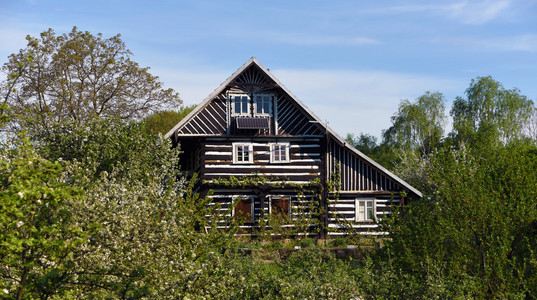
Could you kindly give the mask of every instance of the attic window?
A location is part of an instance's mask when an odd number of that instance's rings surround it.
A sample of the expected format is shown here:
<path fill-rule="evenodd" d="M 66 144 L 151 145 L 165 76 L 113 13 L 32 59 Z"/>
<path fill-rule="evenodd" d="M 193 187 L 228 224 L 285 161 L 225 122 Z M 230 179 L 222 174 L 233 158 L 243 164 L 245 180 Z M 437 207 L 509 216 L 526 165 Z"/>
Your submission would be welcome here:
<path fill-rule="evenodd" d="M 269 94 L 231 94 L 228 96 L 231 107 L 232 112 L 232 116 L 248 116 L 267 117 L 272 116 L 272 106 L 273 96 Z"/>
<path fill-rule="evenodd" d="M 250 114 L 250 98 L 246 95 L 233 95 L 232 94 L 231 99 L 233 110 L 233 115 L 240 116 L 249 116 Z"/>
<path fill-rule="evenodd" d="M 254 111 L 255 115 L 260 116 L 270 116 L 272 112 L 272 96 L 268 95 L 255 95 L 254 100 Z"/>

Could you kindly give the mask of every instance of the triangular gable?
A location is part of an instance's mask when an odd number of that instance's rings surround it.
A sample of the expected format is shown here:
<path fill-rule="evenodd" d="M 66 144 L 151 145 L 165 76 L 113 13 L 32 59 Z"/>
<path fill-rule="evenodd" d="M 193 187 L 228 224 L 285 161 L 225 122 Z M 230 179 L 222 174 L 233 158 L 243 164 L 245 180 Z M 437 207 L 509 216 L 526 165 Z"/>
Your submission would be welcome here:
<path fill-rule="evenodd" d="M 177 131 L 181 129 L 191 122 L 196 122 L 198 118 L 201 123 L 203 118 L 198 116 L 203 110 L 212 103 L 214 99 L 219 99 L 219 97 L 224 91 L 233 81 L 237 80 L 239 76 L 248 68 L 253 64 L 257 65 L 262 71 L 264 69 L 254 57 L 253 57 L 229 77 L 217 88 L 207 97 L 192 111 L 175 126 L 167 133 L 166 133 L 165 137 L 170 137 L 175 134 L 177 134 Z M 212 133 L 198 133 L 201 135 L 209 135 Z M 221 101 L 225 101 L 225 99 L 220 99 Z M 212 134 L 216 135 L 219 133 L 214 133 Z M 270 76 L 267 78 L 271 78 Z"/>
<path fill-rule="evenodd" d="M 222 112 L 225 116 L 225 100 L 221 97 L 226 88 L 244 88 L 251 84 L 252 88 L 261 89 L 265 88 L 270 89 L 278 88 L 300 108 L 300 111 L 306 115 L 308 120 L 304 126 L 312 126 L 316 134 L 322 133 L 330 136 L 347 150 L 368 163 L 382 173 L 419 197 L 423 195 L 416 189 L 349 144 L 340 136 L 329 127 L 306 106 L 289 90 L 267 69 L 253 56 L 207 97 L 190 113 L 167 133 L 165 137 L 175 136 L 184 128 L 190 126 L 198 128 L 198 134 L 193 131 L 189 135 L 219 135 L 226 131 L 222 124 L 213 120 L 219 120 L 223 123 Z M 247 72 L 255 68 L 261 72 Z M 208 121 L 210 115 L 212 121 Z"/>

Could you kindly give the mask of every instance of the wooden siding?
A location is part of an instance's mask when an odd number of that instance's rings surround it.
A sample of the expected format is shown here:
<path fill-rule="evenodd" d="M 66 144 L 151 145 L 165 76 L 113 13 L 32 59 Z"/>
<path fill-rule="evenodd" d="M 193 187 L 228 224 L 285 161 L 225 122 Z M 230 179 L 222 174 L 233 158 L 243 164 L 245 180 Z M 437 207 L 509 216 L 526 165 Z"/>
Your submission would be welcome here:
<path fill-rule="evenodd" d="M 253 218 L 242 226 L 243 232 L 252 232 L 263 218 L 270 214 L 272 198 L 279 197 L 292 199 L 289 204 L 290 218 L 298 218 L 299 207 L 315 204 L 328 210 L 310 226 L 327 225 L 329 236 L 357 233 L 362 234 L 383 234 L 382 229 L 372 221 L 356 221 L 356 199 L 375 200 L 375 217 L 379 220 L 391 212 L 392 206 L 404 204 L 399 192 L 406 190 L 419 197 L 421 193 L 366 157 L 354 151 L 290 92 L 253 57 L 250 62 L 244 65 L 213 92 L 186 118 L 175 126 L 167 135 L 172 138 L 175 147 L 179 142 L 183 151 L 180 161 L 183 170 L 199 173 L 198 191 L 203 197 L 212 189 L 213 205 L 219 204 L 221 216 L 233 217 L 234 198 L 251 199 L 252 203 L 243 203 L 243 209 L 251 209 Z M 289 143 L 289 162 L 271 163 L 271 143 Z M 237 117 L 268 118 L 269 128 L 255 129 L 237 128 Z M 240 110 L 234 115 L 231 96 L 247 94 L 250 98 L 250 113 Z M 273 97 L 269 113 L 257 113 L 254 95 L 261 94 Z M 240 188 L 226 185 L 225 180 L 233 177 L 238 179 L 264 177 L 266 181 L 251 183 Z M 233 143 L 249 144 L 253 147 L 251 155 L 246 148 L 241 148 L 241 163 L 233 162 Z M 326 184 L 337 179 L 339 184 L 338 196 L 323 189 Z M 307 184 L 318 180 L 319 185 L 306 191 L 296 192 L 297 184 Z"/>
<path fill-rule="evenodd" d="M 321 173 L 320 139 L 308 139 L 304 140 L 300 139 L 243 139 L 230 141 L 226 139 L 210 138 L 202 144 L 202 170 L 200 179 L 207 180 L 211 180 L 221 178 L 226 179 L 232 176 L 237 178 L 244 177 L 262 176 L 272 180 L 286 181 L 296 183 L 307 183 L 316 179 L 320 179 Z M 233 142 L 250 143 L 253 147 L 253 163 L 233 163 Z M 270 144 L 274 142 L 282 143 L 289 142 L 289 162 L 285 163 L 270 163 Z"/>
<path fill-rule="evenodd" d="M 312 118 L 292 99 L 279 88 L 274 81 L 255 66 L 251 66 L 230 82 L 228 86 L 217 96 L 209 101 L 209 103 L 180 128 L 176 130 L 176 135 L 210 135 L 251 136 L 323 136 L 326 132 L 322 126 Z M 269 119 L 270 129 L 253 130 L 237 129 L 235 120 L 237 117 L 232 115 L 231 103 L 227 98 L 228 93 L 244 93 L 250 95 L 262 93 L 273 95 L 272 111 L 272 115 Z"/>
<path fill-rule="evenodd" d="M 259 92 L 269 90 L 275 87 L 275 82 L 261 70 L 256 65 L 252 65 L 246 69 L 233 80 L 231 81 L 230 86 L 238 87 L 239 88 L 246 92 Z"/>
<path fill-rule="evenodd" d="M 383 230 L 379 230 L 378 225 L 373 221 L 356 221 L 356 200 L 374 200 L 375 213 L 374 216 L 378 221 L 392 212 L 392 206 L 399 206 L 401 203 L 401 198 L 397 195 L 394 196 L 390 195 L 357 195 L 341 195 L 336 199 L 334 195 L 331 195 L 328 204 L 328 236 L 346 235 L 354 233 L 363 234 L 384 234 Z"/>
<path fill-rule="evenodd" d="M 277 114 L 276 118 L 278 134 L 284 136 L 323 136 L 325 133 L 319 124 L 313 123 L 313 119 L 307 118 L 305 113 L 297 106 L 296 102 L 284 96 L 279 96 L 276 101 Z"/>
<path fill-rule="evenodd" d="M 234 206 L 238 198 L 242 199 L 247 198 L 252 200 L 253 210 L 253 222 L 247 221 L 240 228 L 251 234 L 255 229 L 260 229 L 260 221 L 270 215 L 271 197 L 289 198 L 290 202 L 289 217 L 291 221 L 296 221 L 300 218 L 309 218 L 308 211 L 304 209 L 314 204 L 316 195 L 307 195 L 297 196 L 296 191 L 286 190 L 272 190 L 269 195 L 260 196 L 256 190 L 246 189 L 233 189 L 220 189 L 214 190 L 214 195 L 209 196 L 212 200 L 211 206 L 219 205 L 219 216 L 223 220 L 233 217 L 235 213 Z M 313 218 L 309 227 L 312 232 L 314 227 L 318 227 L 318 220 Z M 221 227 L 224 228 L 227 224 L 221 222 Z M 292 225 L 283 225 L 286 227 L 292 227 Z M 207 215 L 206 218 L 211 218 L 211 215 Z"/>
<path fill-rule="evenodd" d="M 209 104 L 182 127 L 178 129 L 177 134 L 180 135 L 221 135 L 226 134 L 227 128 L 227 109 L 225 97 L 219 96 L 211 101 Z"/>
<path fill-rule="evenodd" d="M 373 191 L 398 192 L 402 190 L 401 186 L 369 163 L 360 157 L 333 140 L 330 140 L 329 145 L 327 162 L 328 174 L 328 178 L 333 179 L 340 177 L 340 187 L 341 191 Z"/>

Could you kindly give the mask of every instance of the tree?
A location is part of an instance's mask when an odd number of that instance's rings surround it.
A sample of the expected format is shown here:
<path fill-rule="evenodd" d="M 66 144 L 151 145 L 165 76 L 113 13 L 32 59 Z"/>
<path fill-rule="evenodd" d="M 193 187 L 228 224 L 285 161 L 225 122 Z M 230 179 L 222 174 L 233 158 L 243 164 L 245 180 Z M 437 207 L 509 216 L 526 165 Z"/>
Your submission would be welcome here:
<path fill-rule="evenodd" d="M 430 156 L 422 157 L 418 168 L 408 165 L 422 176 L 403 177 L 426 193 L 424 199 L 410 204 L 396 214 L 395 223 L 389 224 L 391 241 L 387 248 L 393 258 L 394 266 L 425 281 L 434 274 L 440 274 L 446 280 L 456 282 L 466 291 L 466 298 L 513 298 L 529 291 L 534 298 L 537 279 L 536 265 L 535 221 L 537 217 L 537 177 L 535 171 L 537 167 L 537 150 L 534 146 L 521 143 L 513 143 L 505 147 L 478 147 L 470 149 L 463 144 L 457 148 L 443 147 Z"/>
<path fill-rule="evenodd" d="M 398 162 L 400 154 L 395 152 L 395 148 L 390 145 L 383 143 L 379 145 L 377 142 L 377 137 L 373 136 L 369 134 L 360 133 L 359 137 L 353 134 L 349 133 L 346 136 L 345 140 L 351 145 L 386 168 L 392 170 L 396 163 Z"/>
<path fill-rule="evenodd" d="M 103 172 L 110 174 L 114 173 L 117 178 L 146 179 L 152 176 L 165 175 L 172 179 L 180 175 L 177 168 L 179 153 L 178 147 L 172 149 L 169 141 L 145 129 L 144 124 L 137 122 L 131 122 L 115 119 L 95 119 L 82 126 L 71 123 L 67 124 L 53 124 L 48 131 L 34 137 L 37 141 L 36 145 L 43 156 L 53 161 L 60 160 L 79 163 L 83 167 L 88 170 L 87 175 L 95 179 L 100 177 Z"/>
<path fill-rule="evenodd" d="M 76 186 L 85 191 L 84 201 L 77 202 L 73 209 L 73 216 L 78 224 L 94 224 L 99 229 L 88 235 L 89 242 L 74 255 L 78 258 L 75 262 L 77 294 L 80 298 L 177 298 L 178 290 L 199 284 L 203 285 L 213 270 L 204 268 L 215 256 L 210 254 L 229 247 L 234 240 L 235 226 L 223 231 L 217 228 L 221 219 L 215 218 L 207 219 L 207 215 L 218 216 L 219 205 L 209 205 L 211 198 L 202 198 L 193 191 L 195 179 L 188 184 L 181 180 L 178 168 L 178 148 L 171 149 L 170 140 L 153 133 L 148 133 L 142 123 L 117 120 L 95 120 L 84 127 L 64 126 L 57 128 L 45 139 L 39 141 L 42 153 L 48 157 L 64 161 L 66 165 L 66 176 Z"/>
<path fill-rule="evenodd" d="M 39 156 L 24 137 L 19 144 L 6 143 L 0 150 L 2 159 L 0 161 L 0 265 L 0 289 L 15 299 L 39 298 L 45 299 L 53 295 L 64 295 L 66 284 L 74 277 L 74 251 L 86 242 L 87 232 L 81 224 L 75 221 L 72 210 L 73 204 L 81 198 L 82 191 L 69 185 L 61 180 L 62 166 L 57 162 L 52 162 Z"/>
<path fill-rule="evenodd" d="M 193 190 L 196 179 L 188 183 L 178 179 L 181 174 L 177 167 L 179 149 L 171 149 L 170 140 L 156 134 L 148 133 L 141 123 L 118 120 L 96 119 L 82 127 L 69 124 L 55 127 L 33 145 L 25 140 L 16 140 L 0 148 L 0 266 L 0 296 L 31 298 L 46 297 L 71 298 L 177 298 L 187 292 L 193 296 L 199 287 L 217 280 L 208 264 L 223 268 L 219 260 L 222 249 L 231 249 L 237 227 L 233 224 L 227 229 L 217 228 L 224 222 L 231 222 L 231 217 L 213 218 L 207 219 L 207 215 L 218 216 L 220 206 L 211 204 L 211 198 L 200 198 Z"/>
<path fill-rule="evenodd" d="M 439 145 L 443 136 L 446 119 L 444 112 L 445 108 L 445 100 L 443 95 L 438 92 L 432 93 L 427 91 L 424 95 L 420 96 L 415 103 L 405 100 L 401 101 L 397 112 L 392 117 L 392 126 L 383 132 L 383 144 L 396 148 L 417 150 L 422 154 L 428 154 Z"/>
<path fill-rule="evenodd" d="M 172 111 L 168 110 L 155 112 L 148 116 L 143 119 L 143 122 L 147 128 L 149 130 L 155 133 L 166 134 L 170 130 L 196 107 L 196 105 L 190 105 L 179 108 L 180 109 L 176 111 Z"/>
<path fill-rule="evenodd" d="M 498 82 L 488 76 L 486 77 L 479 77 L 471 81 L 470 85 L 466 91 L 467 98 L 457 97 L 454 103 L 450 113 L 453 118 L 453 131 L 450 136 L 458 141 L 473 143 L 480 141 L 484 141 L 488 143 L 500 143 L 505 144 L 522 138 L 527 130 L 526 126 L 534 112 L 534 103 L 521 93 L 518 89 L 507 90 Z"/>
<path fill-rule="evenodd" d="M 373 135 L 361 133 L 359 136 L 355 136 L 354 134 L 348 133 L 345 138 L 346 141 L 358 150 L 367 155 L 370 156 L 374 155 L 378 149 L 377 138 Z"/>
<path fill-rule="evenodd" d="M 9 106 L 15 122 L 19 126 L 34 128 L 47 128 L 54 122 L 68 121 L 82 125 L 93 119 L 101 117 L 116 117 L 127 120 L 140 118 L 153 111 L 157 111 L 169 107 L 173 108 L 179 106 L 181 102 L 177 93 L 170 89 L 165 89 L 157 77 L 150 74 L 148 67 L 142 68 L 130 58 L 132 54 L 126 47 L 119 34 L 107 39 L 103 38 L 101 33 L 96 35 L 81 31 L 74 27 L 70 33 L 57 36 L 52 29 L 41 33 L 39 38 L 27 36 L 27 47 L 9 56 L 9 61 L 1 68 L 8 76 L 3 80 L 1 94 L 3 102 Z"/>

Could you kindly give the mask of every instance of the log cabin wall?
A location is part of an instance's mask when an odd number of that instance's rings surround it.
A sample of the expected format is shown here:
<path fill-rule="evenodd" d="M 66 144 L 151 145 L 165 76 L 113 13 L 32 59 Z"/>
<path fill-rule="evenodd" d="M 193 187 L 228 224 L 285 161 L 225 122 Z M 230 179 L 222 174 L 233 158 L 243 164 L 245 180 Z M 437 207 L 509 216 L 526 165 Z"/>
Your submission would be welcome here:
<path fill-rule="evenodd" d="M 320 180 L 321 172 L 321 147 L 319 138 L 279 138 L 275 139 L 271 138 L 207 138 L 202 144 L 202 156 L 201 161 L 202 169 L 200 179 L 208 181 L 221 178 L 228 179 L 232 176 L 236 178 L 262 176 L 270 180 L 281 181 L 297 184 L 306 184 L 314 180 Z M 253 158 L 251 163 L 237 163 L 233 161 L 233 151 L 234 144 L 248 144 L 253 146 Z M 289 161 L 279 163 L 275 162 L 271 162 L 271 144 L 285 144 L 289 145 Z"/>
<path fill-rule="evenodd" d="M 329 178 L 340 178 L 339 182 L 341 191 L 351 191 L 362 192 L 366 191 L 373 192 L 398 192 L 402 190 L 401 186 L 383 172 L 368 162 L 332 139 L 328 143 L 329 146 L 327 164 Z"/>
<path fill-rule="evenodd" d="M 366 234 L 379 234 L 374 221 L 389 214 L 392 206 L 405 204 L 400 192 L 405 191 L 415 198 L 421 197 L 421 193 L 367 157 L 351 148 L 281 84 L 269 71 L 252 58 L 228 79 L 167 134 L 175 145 L 181 144 L 185 152 L 181 157 L 183 170 L 200 173 L 199 193 L 206 196 L 209 190 L 214 190 L 213 200 L 221 205 L 221 213 L 233 216 L 246 216 L 248 220 L 243 229 L 252 231 L 260 219 L 271 213 L 272 207 L 279 211 L 288 207 L 290 216 L 301 205 L 309 205 L 315 200 L 327 212 L 311 226 L 322 226 L 329 229 L 328 236 L 356 232 Z M 238 179 L 264 177 L 265 186 L 248 185 L 241 188 L 221 184 L 233 177 Z M 295 185 L 303 185 L 317 181 L 317 190 L 298 194 Z M 279 145 L 285 145 L 287 158 L 283 161 L 275 160 L 274 153 Z M 324 187 L 335 182 L 339 191 L 327 191 Z M 288 186 L 271 186 L 265 182 L 286 182 Z M 279 205 L 288 200 L 288 204 L 282 209 Z M 233 209 L 231 204 L 238 201 Z"/>
<path fill-rule="evenodd" d="M 233 209 L 232 203 L 245 200 L 251 208 L 251 217 L 245 217 L 246 221 L 241 228 L 243 232 L 250 233 L 258 227 L 260 219 L 271 214 L 271 203 L 277 199 L 286 199 L 289 203 L 289 215 L 291 219 L 300 217 L 305 212 L 297 208 L 311 205 L 311 201 L 317 201 L 320 193 L 319 187 L 315 187 L 315 192 L 307 191 L 308 192 L 298 191 L 298 186 L 308 185 L 314 182 L 320 182 L 322 173 L 321 144 L 321 138 L 268 138 L 264 137 L 248 138 L 205 138 L 201 145 L 202 153 L 201 160 L 200 181 L 207 183 L 201 190 L 213 189 L 214 193 L 210 197 L 221 206 L 221 214 L 232 216 L 237 213 L 237 208 Z M 252 145 L 252 163 L 240 163 L 234 162 L 233 144 Z M 226 186 L 224 182 L 232 178 L 240 180 L 261 177 L 266 181 L 264 186 L 252 186 L 241 188 Z M 271 144 L 288 144 L 289 158 L 287 162 L 271 162 Z M 317 220 L 310 225 L 314 227 L 319 226 Z M 284 183 L 282 184 L 271 185 L 271 183 Z"/>
<path fill-rule="evenodd" d="M 273 204 L 277 200 L 281 200 L 288 201 L 286 207 L 288 210 L 284 213 L 289 217 L 291 221 L 295 222 L 300 218 L 308 218 L 307 212 L 303 208 L 315 206 L 314 202 L 318 201 L 317 195 L 311 194 L 304 194 L 298 195 L 295 191 L 287 189 L 276 189 L 272 190 L 267 194 L 260 196 L 259 191 L 255 189 L 215 189 L 213 195 L 208 196 L 212 199 L 211 206 L 219 205 L 219 216 L 221 220 L 219 228 L 226 228 L 225 218 L 230 218 L 234 219 L 238 216 L 240 201 L 246 201 L 251 205 L 247 209 L 251 211 L 251 216 L 242 215 L 244 223 L 240 226 L 241 234 L 251 235 L 256 233 L 256 231 L 261 229 L 260 225 L 262 220 L 268 216 L 275 213 Z M 307 234 L 310 236 L 317 236 L 319 230 L 315 230 L 319 225 L 318 219 L 311 219 L 311 223 Z M 212 218 L 211 214 L 205 217 Z M 287 225 L 291 227 L 294 225 Z"/>
<path fill-rule="evenodd" d="M 358 201 L 373 201 L 374 219 L 380 220 L 391 213 L 392 209 L 401 204 L 401 198 L 399 194 L 386 194 L 340 194 L 337 196 L 331 193 L 328 203 L 328 218 L 327 223 L 328 231 L 327 236 L 334 236 L 347 235 L 351 233 L 355 233 L 371 235 L 380 235 L 385 234 L 378 226 L 374 220 L 358 220 Z"/>
<path fill-rule="evenodd" d="M 382 234 L 374 220 L 380 220 L 391 212 L 393 206 L 401 205 L 401 196 L 402 186 L 391 178 L 383 171 L 373 165 L 363 158 L 348 149 L 348 145 L 342 144 L 333 139 L 329 139 L 328 144 L 326 164 L 328 176 L 328 180 L 332 180 L 339 192 L 331 191 L 328 198 L 328 218 L 327 222 L 328 236 L 342 235 L 352 231 L 364 234 Z M 360 203 L 371 203 L 372 216 L 368 216 L 366 212 L 360 212 Z M 360 215 L 365 219 L 360 219 Z"/>

